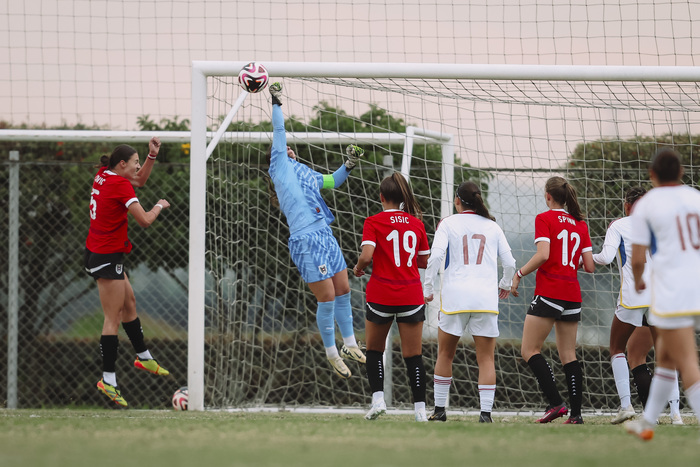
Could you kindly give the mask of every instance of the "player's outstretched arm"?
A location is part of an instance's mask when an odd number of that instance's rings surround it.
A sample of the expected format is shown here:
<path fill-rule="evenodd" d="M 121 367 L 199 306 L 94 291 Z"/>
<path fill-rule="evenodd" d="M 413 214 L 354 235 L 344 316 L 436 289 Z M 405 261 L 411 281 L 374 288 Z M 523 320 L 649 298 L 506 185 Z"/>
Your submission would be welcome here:
<path fill-rule="evenodd" d="M 350 171 L 354 168 L 358 161 L 364 154 L 364 150 L 356 145 L 349 145 L 346 149 L 346 153 L 348 156 L 348 160 L 343 163 L 332 175 L 323 175 L 323 181 L 322 188 L 326 189 L 339 187 L 347 180 Z"/>
<path fill-rule="evenodd" d="M 143 164 L 132 180 L 132 185 L 136 187 L 141 187 L 145 185 L 150 175 L 161 146 L 160 138 L 153 136 L 149 142 L 149 152 Z"/>

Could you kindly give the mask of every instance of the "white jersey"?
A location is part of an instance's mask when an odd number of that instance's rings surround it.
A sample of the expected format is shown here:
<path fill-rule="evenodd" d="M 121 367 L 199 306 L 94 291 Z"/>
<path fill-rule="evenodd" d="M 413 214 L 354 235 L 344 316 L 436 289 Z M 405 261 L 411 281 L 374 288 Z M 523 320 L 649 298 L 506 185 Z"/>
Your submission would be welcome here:
<path fill-rule="evenodd" d="M 648 246 L 651 250 L 654 266 L 647 287 L 651 288 L 650 312 L 663 317 L 693 315 L 700 315 L 700 288 L 698 284 L 698 273 L 700 269 L 700 192 L 693 188 L 682 185 L 656 187 L 635 203 L 631 217 L 632 221 L 631 238 L 633 244 Z"/>
<path fill-rule="evenodd" d="M 510 247 L 502 230 L 497 223 L 470 211 L 465 212 L 447 217 L 441 221 L 436 231 L 425 275 L 424 295 L 428 296 L 434 293 L 434 283 L 444 258 L 446 258 L 441 290 L 441 312 L 448 314 L 471 312 L 482 312 L 498 314 L 499 289 L 497 260 L 499 256 L 504 267 L 504 274 L 500 284 L 502 288 L 509 289 L 515 269 L 515 263 Z"/>
<path fill-rule="evenodd" d="M 620 276 L 620 288 L 617 305 L 628 309 L 645 308 L 650 305 L 650 292 L 648 288 L 639 293 L 635 292 L 635 286 L 631 263 L 632 243 L 630 239 L 632 226 L 632 221 L 630 216 L 615 220 L 611 223 L 607 231 L 601 253 L 592 255 L 595 263 L 605 265 L 610 264 L 616 257 Z M 651 256 L 647 250 L 647 259 L 643 276 L 644 282 L 649 283 L 651 272 Z"/>

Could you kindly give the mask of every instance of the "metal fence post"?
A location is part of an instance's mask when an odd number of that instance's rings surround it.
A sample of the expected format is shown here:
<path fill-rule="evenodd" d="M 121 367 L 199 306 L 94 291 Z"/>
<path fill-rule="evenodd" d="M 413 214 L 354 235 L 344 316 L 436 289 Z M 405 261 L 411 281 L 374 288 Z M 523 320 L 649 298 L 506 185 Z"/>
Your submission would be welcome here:
<path fill-rule="evenodd" d="M 9 156 L 11 163 L 9 167 L 9 208 L 8 235 L 9 239 L 8 252 L 8 316 L 7 383 L 7 408 L 16 409 L 18 405 L 18 396 L 17 392 L 18 382 L 17 378 L 18 362 L 18 291 L 18 283 L 19 269 L 18 265 L 19 223 L 19 151 L 10 151 Z"/>

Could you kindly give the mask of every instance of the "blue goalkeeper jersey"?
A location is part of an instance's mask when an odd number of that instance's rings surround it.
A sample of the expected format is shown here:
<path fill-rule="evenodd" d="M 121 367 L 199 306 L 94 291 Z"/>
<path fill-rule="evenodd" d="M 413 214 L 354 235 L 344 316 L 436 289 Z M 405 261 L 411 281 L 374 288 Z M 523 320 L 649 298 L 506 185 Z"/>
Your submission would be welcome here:
<path fill-rule="evenodd" d="M 280 106 L 273 105 L 272 115 L 273 129 L 273 140 L 269 172 L 275 187 L 281 209 L 285 216 L 290 229 L 290 237 L 322 228 L 331 223 L 335 218 L 319 193 L 324 184 L 324 179 L 323 175 L 288 157 L 287 152 L 286 133 L 284 127 L 284 118 Z"/>

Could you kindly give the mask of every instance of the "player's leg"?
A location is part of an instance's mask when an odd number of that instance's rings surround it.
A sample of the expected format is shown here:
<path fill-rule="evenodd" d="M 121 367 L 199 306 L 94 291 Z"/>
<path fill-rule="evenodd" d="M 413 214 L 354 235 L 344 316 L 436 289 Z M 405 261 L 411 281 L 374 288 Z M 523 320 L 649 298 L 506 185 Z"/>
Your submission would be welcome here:
<path fill-rule="evenodd" d="M 118 353 L 118 329 L 120 321 L 120 316 L 124 301 L 125 292 L 124 279 L 97 278 L 97 284 L 104 315 L 104 319 L 100 344 L 103 368 L 103 377 L 97 384 L 98 389 L 119 405 L 124 406 L 128 405 L 121 395 L 116 378 L 116 361 Z"/>
<path fill-rule="evenodd" d="M 121 312 L 121 324 L 129 339 L 137 355 L 134 365 L 136 368 L 147 371 L 153 374 L 164 376 L 169 375 L 169 371 L 159 365 L 159 364 L 152 356 L 145 343 L 142 326 L 136 311 L 136 301 L 134 292 L 127 275 L 124 273 L 124 285 L 125 289 L 124 302 Z"/>
<path fill-rule="evenodd" d="M 314 295 L 317 301 L 316 321 L 321 335 L 327 358 L 334 370 L 340 377 L 349 378 L 351 373 L 338 352 L 335 341 L 335 327 L 334 318 L 335 296 L 335 288 L 331 278 L 308 283 L 310 289 Z"/>
<path fill-rule="evenodd" d="M 568 316 L 562 316 L 562 319 L 555 322 L 556 343 L 561 363 L 562 363 L 566 378 L 569 396 L 570 410 L 570 418 L 564 423 L 573 424 L 583 424 L 581 414 L 583 383 L 583 376 L 582 367 L 576 357 L 576 337 L 578 325 L 578 319 L 574 320 L 567 320 Z"/>
<path fill-rule="evenodd" d="M 366 361 L 366 369 L 368 381 L 372 392 L 372 401 L 370 409 L 364 417 L 368 420 L 374 420 L 386 412 L 386 405 L 384 397 L 384 370 L 383 361 L 386 339 L 393 322 L 393 318 L 382 317 L 373 313 L 371 309 L 367 307 L 367 318 L 365 322 L 365 334 L 367 342 Z"/>
<path fill-rule="evenodd" d="M 366 363 L 366 359 L 359 347 L 354 334 L 353 317 L 351 305 L 351 298 L 347 269 L 346 267 L 332 277 L 335 293 L 334 319 L 338 324 L 343 341 L 343 346 L 341 347 L 340 354 L 343 358 L 353 360 L 363 364 Z"/>
<path fill-rule="evenodd" d="M 617 414 L 612 420 L 612 424 L 619 424 L 634 416 L 635 412 L 631 402 L 630 380 L 629 375 L 630 371 L 625 351 L 628 341 L 637 328 L 631 324 L 620 320 L 616 313 L 611 324 L 610 337 L 610 344 L 611 366 L 620 402 L 620 408 Z"/>
<path fill-rule="evenodd" d="M 521 349 L 521 354 L 537 379 L 539 386 L 548 403 L 544 416 L 536 421 L 540 423 L 545 423 L 567 414 L 568 411 L 558 391 L 551 366 L 541 354 L 542 345 L 554 325 L 555 318 L 537 316 L 529 314 L 525 316 Z"/>
<path fill-rule="evenodd" d="M 670 394 L 668 403 L 671 420 L 673 425 L 684 425 L 683 419 L 680 413 L 680 395 L 678 379 L 678 371 L 675 371 L 675 377 L 676 383 Z M 643 382 L 647 383 L 644 396 L 644 405 L 648 397 L 652 376 L 651 371 L 646 364 L 646 354 L 645 354 L 643 363 L 646 371 L 640 371 Z M 650 343 L 649 350 L 653 346 L 656 339 L 656 328 L 647 325 L 647 339 L 644 343 Z M 640 368 L 642 364 L 640 361 Z"/>
<path fill-rule="evenodd" d="M 430 421 L 446 421 L 446 409 L 452 378 L 452 365 L 458 343 L 463 331 L 463 326 L 461 320 L 460 315 L 445 315 L 441 311 L 438 326 L 438 355 L 434 370 L 434 401 L 435 405 L 433 414 L 429 418 Z"/>
<path fill-rule="evenodd" d="M 402 354 L 406 367 L 407 375 L 413 398 L 415 415 L 416 422 L 428 422 L 425 408 L 426 396 L 426 375 L 422 355 L 422 341 L 423 319 L 419 321 L 406 322 L 397 320 L 397 323 L 401 341 Z M 424 316 L 422 312 L 420 317 Z"/>
<path fill-rule="evenodd" d="M 474 335 L 473 337 L 475 342 L 477 363 L 478 365 L 478 386 L 480 401 L 480 417 L 479 422 L 484 423 L 492 423 L 491 414 L 495 397 L 496 383 L 495 360 L 495 353 L 496 337 L 487 337 Z"/>
<path fill-rule="evenodd" d="M 679 372 L 683 377 L 683 382 L 686 393 L 686 397 L 700 424 L 700 369 L 698 361 L 698 352 L 695 337 L 695 332 L 692 326 L 674 330 L 667 334 L 669 339 L 667 346 L 670 363 L 673 363 L 677 369 L 675 381 L 671 388 L 672 395 L 678 387 L 678 382 L 677 377 Z"/>

